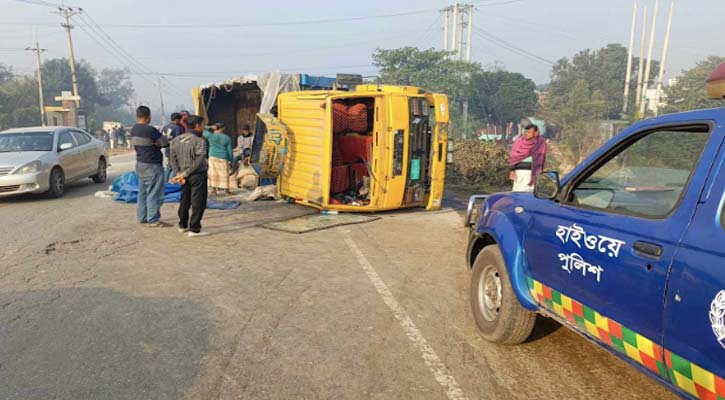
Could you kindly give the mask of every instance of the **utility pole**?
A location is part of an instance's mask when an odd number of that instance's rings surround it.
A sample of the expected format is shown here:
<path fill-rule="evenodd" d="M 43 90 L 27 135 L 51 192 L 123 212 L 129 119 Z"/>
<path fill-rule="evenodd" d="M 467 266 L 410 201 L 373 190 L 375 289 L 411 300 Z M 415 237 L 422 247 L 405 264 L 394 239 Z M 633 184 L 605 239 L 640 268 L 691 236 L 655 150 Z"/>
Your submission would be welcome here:
<path fill-rule="evenodd" d="M 166 114 L 164 106 L 163 97 L 163 92 L 162 83 L 159 75 L 157 75 L 157 80 L 159 92 L 160 105 L 162 117 L 161 116 L 162 125 L 166 125 Z"/>
<path fill-rule="evenodd" d="M 83 12 L 82 8 L 64 7 L 58 7 L 58 12 L 55 12 L 65 19 L 65 23 L 61 23 L 61 26 L 66 29 L 68 45 L 70 54 L 69 63 L 71 74 L 73 90 L 73 95 L 79 98 L 79 94 L 77 77 L 75 65 L 73 45 L 72 41 L 71 30 L 73 27 L 70 22 L 70 18 Z M 76 107 L 80 107 L 80 99 L 75 100 Z"/>
<path fill-rule="evenodd" d="M 40 48 L 40 47 L 36 39 L 35 47 L 26 47 L 26 51 L 32 51 L 36 54 L 37 66 L 37 75 L 39 96 L 39 100 L 41 123 L 42 126 L 46 126 L 46 119 L 44 107 L 44 101 L 42 81 L 41 60 L 40 54 L 48 50 Z"/>
<path fill-rule="evenodd" d="M 659 111 L 660 98 L 662 90 L 665 67 L 668 51 L 669 44 L 672 25 L 674 6 L 674 0 L 672 0 L 669 12 L 667 29 L 666 31 L 663 48 L 662 58 L 661 58 L 659 75 L 657 83 L 656 94 L 656 107 L 655 116 L 658 115 Z"/>
<path fill-rule="evenodd" d="M 650 36 L 650 41 L 648 51 L 648 57 L 646 66 L 642 93 L 643 99 L 640 105 L 640 118 L 644 118 L 646 111 L 648 101 L 647 100 L 647 93 L 649 82 L 651 69 L 651 65 L 653 53 L 654 40 L 656 31 L 656 24 L 658 12 L 659 4 L 659 0 L 655 0 L 655 5 Z"/>
<path fill-rule="evenodd" d="M 458 19 L 458 47 L 457 45 L 458 51 L 457 58 L 460 62 L 463 58 L 464 44 L 464 33 L 465 17 L 464 19 L 466 6 L 462 5 L 458 5 L 458 10 L 459 14 Z"/>
<path fill-rule="evenodd" d="M 634 110 L 638 110 L 642 101 L 642 89 L 644 73 L 644 51 L 646 44 L 647 18 L 647 6 L 645 5 L 643 10 L 642 25 L 642 30 L 641 39 L 639 60 L 638 75 L 638 80 L 635 99 L 635 105 Z"/>
<path fill-rule="evenodd" d="M 627 68 L 625 82 L 624 95 L 624 99 L 622 111 L 623 116 L 627 112 L 628 106 L 629 97 L 631 81 L 632 66 L 633 50 L 635 33 L 636 27 L 637 7 L 637 3 L 634 3 L 629 45 L 628 54 Z"/>
<path fill-rule="evenodd" d="M 466 48 L 467 46 L 466 55 L 466 60 L 469 64 L 471 61 L 471 53 L 472 37 L 473 21 L 474 5 L 467 5 L 468 13 L 468 21 L 467 25 L 468 25 L 467 39 Z"/>
<path fill-rule="evenodd" d="M 451 48 L 452 52 L 456 52 L 457 48 L 457 36 L 459 21 L 458 23 L 459 15 L 459 7 L 458 3 L 455 3 L 453 7 L 453 19 L 452 40 L 452 44 Z M 454 58 L 457 55 L 453 55 Z"/>
<path fill-rule="evenodd" d="M 444 15 L 444 23 L 443 44 L 443 50 L 447 52 L 448 51 L 449 29 L 449 22 L 451 7 L 448 7 L 442 10 L 442 11 Z"/>

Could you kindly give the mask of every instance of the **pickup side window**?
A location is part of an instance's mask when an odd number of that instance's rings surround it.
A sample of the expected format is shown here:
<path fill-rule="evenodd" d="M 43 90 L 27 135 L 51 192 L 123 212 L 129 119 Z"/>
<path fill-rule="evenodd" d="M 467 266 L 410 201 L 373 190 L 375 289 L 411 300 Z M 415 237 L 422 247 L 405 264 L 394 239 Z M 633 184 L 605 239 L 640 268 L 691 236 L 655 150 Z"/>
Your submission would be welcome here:
<path fill-rule="evenodd" d="M 670 128 L 651 131 L 605 157 L 600 164 L 576 182 L 570 191 L 567 202 L 573 205 L 648 218 L 664 218 L 675 209 L 686 189 L 690 178 L 710 137 L 710 129 L 706 124 L 679 128 Z"/>

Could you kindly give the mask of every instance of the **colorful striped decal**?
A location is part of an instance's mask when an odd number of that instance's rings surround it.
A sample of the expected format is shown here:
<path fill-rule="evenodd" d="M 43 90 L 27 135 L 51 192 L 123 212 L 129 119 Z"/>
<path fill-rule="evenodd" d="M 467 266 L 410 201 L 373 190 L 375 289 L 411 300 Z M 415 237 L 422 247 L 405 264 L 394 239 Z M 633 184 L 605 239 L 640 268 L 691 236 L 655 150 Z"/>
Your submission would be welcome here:
<path fill-rule="evenodd" d="M 685 392 L 696 398 L 708 400 L 725 400 L 725 380 L 706 370 L 663 348 L 649 339 L 563 294 L 528 277 L 528 284 L 531 294 L 538 303 L 562 318 L 577 326 L 594 337 L 663 378 L 672 382 Z"/>

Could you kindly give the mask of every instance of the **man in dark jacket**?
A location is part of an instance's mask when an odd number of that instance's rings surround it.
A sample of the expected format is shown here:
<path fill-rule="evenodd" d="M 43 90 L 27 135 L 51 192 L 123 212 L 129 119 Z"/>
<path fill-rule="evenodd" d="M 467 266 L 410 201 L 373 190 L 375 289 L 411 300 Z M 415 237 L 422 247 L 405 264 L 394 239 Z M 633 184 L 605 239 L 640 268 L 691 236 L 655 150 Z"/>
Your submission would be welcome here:
<path fill-rule="evenodd" d="M 181 200 L 178 213 L 180 221 L 179 226 L 179 232 L 188 232 L 189 237 L 203 236 L 208 235 L 202 230 L 201 221 L 205 211 L 208 193 L 207 189 L 207 173 L 206 148 L 203 136 L 204 129 L 202 117 L 190 114 L 187 118 L 188 131 L 172 141 L 170 155 L 172 167 L 178 173 L 170 182 L 182 184 Z M 191 207 L 191 216 L 188 214 Z"/>
<path fill-rule="evenodd" d="M 164 136 L 170 141 L 174 139 L 184 133 L 184 129 L 181 125 L 181 121 L 182 117 L 180 113 L 175 112 L 170 115 L 171 122 L 163 127 L 162 127 L 161 131 Z M 165 180 L 167 180 L 176 175 L 176 171 L 174 171 L 171 165 L 170 160 L 170 152 L 169 148 L 165 148 L 165 155 L 167 159 Z"/>
<path fill-rule="evenodd" d="M 168 140 L 154 127 L 150 125 L 151 116 L 149 107 L 139 106 L 136 111 L 136 122 L 131 131 L 131 142 L 136 152 L 136 172 L 138 176 L 139 188 L 137 210 L 137 221 L 142 224 L 146 224 L 150 227 L 163 227 L 170 226 L 160 220 L 160 210 L 164 200 L 164 184 L 163 157 L 161 149 L 169 145 Z"/>

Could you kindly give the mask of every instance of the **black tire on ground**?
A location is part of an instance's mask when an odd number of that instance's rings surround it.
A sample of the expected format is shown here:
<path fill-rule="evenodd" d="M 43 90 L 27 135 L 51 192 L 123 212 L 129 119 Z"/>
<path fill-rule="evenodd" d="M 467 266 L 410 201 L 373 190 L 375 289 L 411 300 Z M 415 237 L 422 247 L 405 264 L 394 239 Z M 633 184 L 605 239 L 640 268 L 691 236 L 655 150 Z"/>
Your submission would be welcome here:
<path fill-rule="evenodd" d="M 105 160 L 106 159 L 101 158 L 98 162 L 98 167 L 97 172 L 94 176 L 90 176 L 93 181 L 93 182 L 98 184 L 106 182 L 107 178 L 107 164 Z"/>
<path fill-rule="evenodd" d="M 51 171 L 49 185 L 49 189 L 47 195 L 52 198 L 58 198 L 62 197 L 64 193 L 65 183 L 65 179 L 63 171 L 59 168 L 55 168 Z"/>
<path fill-rule="evenodd" d="M 484 248 L 478 255 L 474 263 L 469 293 L 473 316 L 483 338 L 494 343 L 515 345 L 524 342 L 530 335 L 533 329 L 537 314 L 527 310 L 521 306 L 513 290 L 504 261 L 498 246 L 492 245 Z"/>

